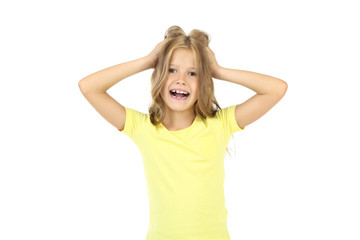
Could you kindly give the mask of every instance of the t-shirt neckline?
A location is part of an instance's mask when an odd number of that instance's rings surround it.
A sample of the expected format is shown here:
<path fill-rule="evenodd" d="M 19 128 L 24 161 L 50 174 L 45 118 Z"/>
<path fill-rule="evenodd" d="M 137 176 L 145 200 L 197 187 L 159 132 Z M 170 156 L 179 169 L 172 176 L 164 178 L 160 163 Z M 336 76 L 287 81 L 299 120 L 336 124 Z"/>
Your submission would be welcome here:
<path fill-rule="evenodd" d="M 195 124 L 196 120 L 197 122 L 198 116 L 199 115 L 196 115 L 194 120 L 193 121 L 191 125 L 183 129 L 175 130 L 170 130 L 165 127 L 162 123 L 162 122 L 160 123 L 163 128 L 167 131 L 173 133 L 177 133 L 187 131 L 191 129 Z"/>

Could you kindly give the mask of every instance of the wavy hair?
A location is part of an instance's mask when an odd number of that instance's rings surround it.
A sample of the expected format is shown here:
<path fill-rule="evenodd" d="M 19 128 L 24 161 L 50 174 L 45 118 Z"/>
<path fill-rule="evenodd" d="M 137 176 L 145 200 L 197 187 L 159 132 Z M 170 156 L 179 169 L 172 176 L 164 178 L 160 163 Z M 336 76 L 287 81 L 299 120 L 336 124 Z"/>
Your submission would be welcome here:
<path fill-rule="evenodd" d="M 164 38 L 169 40 L 164 45 L 162 50 L 159 55 L 158 60 L 151 77 L 151 91 L 152 101 L 149 107 L 149 111 L 151 123 L 156 126 L 161 123 L 165 116 L 165 103 L 160 94 L 162 89 L 165 84 L 172 55 L 176 49 L 183 48 L 192 50 L 195 57 L 195 61 L 197 72 L 199 79 L 199 98 L 194 104 L 194 113 L 201 116 L 203 118 L 210 117 L 214 117 L 217 111 L 221 109 L 214 95 L 214 85 L 208 63 L 209 62 L 207 54 L 205 49 L 208 45 L 210 41 L 209 35 L 205 32 L 195 29 L 191 31 L 189 35 L 186 35 L 184 31 L 178 26 L 171 26 L 166 32 Z"/>

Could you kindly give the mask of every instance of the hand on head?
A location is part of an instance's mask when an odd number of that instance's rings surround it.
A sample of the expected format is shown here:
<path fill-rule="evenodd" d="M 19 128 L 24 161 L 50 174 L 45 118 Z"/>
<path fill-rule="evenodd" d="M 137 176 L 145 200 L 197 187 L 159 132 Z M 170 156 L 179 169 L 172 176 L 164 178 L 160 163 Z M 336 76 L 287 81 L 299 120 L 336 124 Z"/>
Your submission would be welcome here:
<path fill-rule="evenodd" d="M 207 53 L 209 62 L 209 66 L 211 73 L 212 77 L 216 77 L 217 74 L 216 74 L 218 70 L 220 67 L 216 60 L 214 52 L 208 47 L 205 48 L 205 49 Z"/>
<path fill-rule="evenodd" d="M 151 53 L 147 55 L 148 60 L 151 62 L 151 68 L 155 68 L 156 64 L 157 64 L 158 58 L 162 48 L 163 48 L 164 44 L 168 41 L 168 39 L 164 39 L 164 40 L 157 44 L 155 48 L 153 49 Z"/>

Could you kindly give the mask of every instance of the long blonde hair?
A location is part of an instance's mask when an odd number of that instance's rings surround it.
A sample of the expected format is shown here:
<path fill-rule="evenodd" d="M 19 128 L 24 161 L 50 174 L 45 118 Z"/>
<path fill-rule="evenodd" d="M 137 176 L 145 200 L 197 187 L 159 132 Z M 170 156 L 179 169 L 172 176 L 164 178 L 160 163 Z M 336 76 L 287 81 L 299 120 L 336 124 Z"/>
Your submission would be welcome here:
<path fill-rule="evenodd" d="M 165 81 L 167 77 L 171 57 L 174 51 L 179 48 L 191 49 L 195 57 L 197 71 L 196 73 L 199 78 L 199 97 L 194 106 L 194 113 L 201 116 L 203 118 L 210 117 L 214 117 L 217 111 L 221 109 L 214 95 L 214 84 L 208 64 L 209 61 L 205 49 L 208 45 L 210 41 L 210 38 L 208 34 L 197 29 L 192 30 L 189 35 L 186 35 L 184 31 L 178 26 L 172 26 L 165 32 L 165 39 L 168 39 L 161 52 L 151 78 L 151 91 L 152 101 L 149 107 L 149 111 L 151 123 L 156 126 L 161 123 L 165 116 L 165 104 L 160 94 L 162 88 L 165 84 Z"/>

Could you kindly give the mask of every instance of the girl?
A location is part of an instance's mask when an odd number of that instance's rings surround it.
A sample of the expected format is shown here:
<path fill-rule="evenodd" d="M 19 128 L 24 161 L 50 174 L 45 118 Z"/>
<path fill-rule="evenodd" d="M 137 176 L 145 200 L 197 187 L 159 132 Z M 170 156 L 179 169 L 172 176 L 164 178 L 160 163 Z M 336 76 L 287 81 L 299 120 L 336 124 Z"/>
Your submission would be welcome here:
<path fill-rule="evenodd" d="M 195 29 L 187 36 L 180 27 L 174 26 L 169 28 L 165 34 L 165 39 L 156 46 L 151 53 L 142 58 L 110 67 L 90 75 L 80 81 L 79 86 L 83 95 L 89 102 L 105 119 L 135 142 L 142 155 L 148 190 L 150 213 L 149 227 L 146 240 L 231 240 L 227 228 L 227 213 L 224 196 L 224 157 L 228 142 L 233 133 L 242 130 L 248 125 L 258 119 L 271 109 L 284 96 L 288 85 L 280 79 L 252 72 L 224 68 L 219 65 L 212 50 L 208 46 L 210 37 L 204 32 Z M 112 98 L 106 91 L 121 80 L 132 75 L 154 67 L 151 79 L 151 89 L 152 101 L 147 114 L 123 106 Z M 245 86 L 256 92 L 254 96 L 240 104 L 221 109 L 215 98 L 212 77 Z"/>

